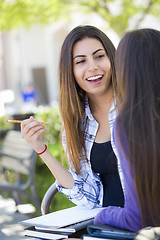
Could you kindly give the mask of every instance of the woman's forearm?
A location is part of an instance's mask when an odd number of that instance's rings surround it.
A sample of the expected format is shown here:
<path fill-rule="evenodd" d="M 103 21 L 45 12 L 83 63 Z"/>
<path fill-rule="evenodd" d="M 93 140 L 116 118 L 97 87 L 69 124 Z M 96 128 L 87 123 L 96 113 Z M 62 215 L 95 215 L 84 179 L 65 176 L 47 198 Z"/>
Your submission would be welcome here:
<path fill-rule="evenodd" d="M 48 167 L 61 186 L 64 188 L 73 188 L 74 184 L 74 180 L 72 176 L 68 170 L 51 154 L 48 150 L 46 150 L 43 137 L 43 133 L 47 130 L 44 125 L 39 122 L 33 118 L 33 116 L 32 115 L 29 119 L 23 120 L 21 124 L 21 128 L 22 138 L 27 141 L 30 145 L 41 157 L 44 162 Z"/>
<path fill-rule="evenodd" d="M 56 158 L 47 150 L 46 152 L 41 155 L 41 157 L 44 162 L 50 170 L 60 185 L 64 188 L 69 188 L 67 189 L 73 188 L 74 184 L 74 180 L 71 174 Z"/>

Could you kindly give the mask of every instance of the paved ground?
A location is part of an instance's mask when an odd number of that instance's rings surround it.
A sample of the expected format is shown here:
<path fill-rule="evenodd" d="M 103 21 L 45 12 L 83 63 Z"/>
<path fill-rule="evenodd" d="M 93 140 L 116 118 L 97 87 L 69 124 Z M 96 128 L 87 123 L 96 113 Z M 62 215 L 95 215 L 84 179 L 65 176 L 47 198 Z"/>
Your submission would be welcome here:
<path fill-rule="evenodd" d="M 32 238 L 29 238 L 25 237 L 24 233 L 24 229 L 23 227 L 19 222 L 29 218 L 31 217 L 25 213 L 30 213 L 34 211 L 33 207 L 29 204 L 23 205 L 19 207 L 19 211 L 21 211 L 21 213 L 16 211 L 15 203 L 14 203 L 13 199 L 5 199 L 0 196 L 0 240 L 32 240 Z"/>

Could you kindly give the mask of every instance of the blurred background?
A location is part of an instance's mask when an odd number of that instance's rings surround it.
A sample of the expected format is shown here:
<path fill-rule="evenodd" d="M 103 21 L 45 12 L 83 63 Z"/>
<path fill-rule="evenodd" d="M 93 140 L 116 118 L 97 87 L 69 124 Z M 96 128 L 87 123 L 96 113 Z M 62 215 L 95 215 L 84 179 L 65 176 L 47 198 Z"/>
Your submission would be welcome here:
<path fill-rule="evenodd" d="M 6 119 L 23 119 L 33 114 L 39 121 L 49 121 L 51 124 L 47 126 L 48 130 L 45 134 L 46 143 L 50 151 L 61 161 L 60 152 L 60 120 L 58 106 L 58 65 L 61 46 L 64 39 L 70 30 L 79 25 L 89 24 L 98 27 L 108 35 L 116 47 L 120 39 L 126 31 L 141 28 L 154 28 L 160 30 L 160 0 L 64 0 L 0 0 L 0 144 L 2 144 L 4 136 L 9 129 L 15 129 L 19 131 L 19 125 L 5 122 Z M 49 186 L 54 182 L 54 178 L 38 156 L 37 158 L 36 175 L 36 183 L 40 201 Z M 66 198 L 62 200 L 59 194 L 52 210 L 68 207 L 72 205 Z M 2 193 L 5 198 L 9 197 L 7 193 Z M 40 214 L 37 210 L 36 215 Z"/>
<path fill-rule="evenodd" d="M 67 33 L 75 26 L 83 24 L 90 24 L 95 26 L 106 32 L 116 46 L 125 31 L 137 28 L 148 27 L 160 29 L 160 0 L 70 0 L 0 0 L 0 117 L 6 113 L 12 115 L 27 112 L 34 111 L 37 105 L 48 105 L 53 106 L 58 100 L 58 88 L 57 71 L 60 49 L 63 41 Z"/>

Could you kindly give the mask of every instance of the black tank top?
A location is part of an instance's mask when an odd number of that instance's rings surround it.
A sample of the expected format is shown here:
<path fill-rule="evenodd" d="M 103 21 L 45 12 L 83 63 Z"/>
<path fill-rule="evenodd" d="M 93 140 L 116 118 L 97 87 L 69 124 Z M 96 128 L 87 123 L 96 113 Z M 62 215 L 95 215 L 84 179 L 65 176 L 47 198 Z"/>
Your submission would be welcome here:
<path fill-rule="evenodd" d="M 91 152 L 91 158 L 90 156 L 91 161 L 91 165 L 94 172 L 101 174 L 99 175 L 103 185 L 104 196 L 103 199 L 103 207 L 112 206 L 119 206 L 123 207 L 124 205 L 124 197 L 122 188 L 119 176 L 117 165 L 117 160 L 112 148 L 111 143 L 109 140 L 108 142 L 102 143 L 98 143 L 94 142 Z"/>

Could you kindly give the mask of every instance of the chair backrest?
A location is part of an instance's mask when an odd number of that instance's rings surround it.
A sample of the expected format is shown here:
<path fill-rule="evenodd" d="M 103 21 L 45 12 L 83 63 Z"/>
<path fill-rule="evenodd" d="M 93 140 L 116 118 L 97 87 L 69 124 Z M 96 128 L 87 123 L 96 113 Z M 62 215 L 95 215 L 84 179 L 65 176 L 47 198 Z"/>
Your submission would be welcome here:
<path fill-rule="evenodd" d="M 0 186 L 0 192 L 9 192 L 12 198 L 14 198 L 16 205 L 27 202 L 23 197 L 26 196 L 33 203 L 34 203 L 38 210 L 40 210 L 40 201 L 37 193 L 35 181 L 36 159 L 36 153 L 26 141 L 21 138 L 21 132 L 16 130 L 9 130 L 3 140 L 2 147 L 0 151 L 0 169 L 1 173 Z M 8 172 L 14 172 L 13 177 L 9 178 Z"/>
<path fill-rule="evenodd" d="M 55 196 L 58 191 L 56 187 L 56 183 L 53 183 L 49 188 L 45 194 L 42 200 L 41 205 L 41 211 L 42 215 L 48 214 L 50 211 L 51 204 Z"/>
<path fill-rule="evenodd" d="M 35 153 L 34 151 L 29 145 L 26 141 L 21 138 L 21 131 L 11 130 L 9 131 L 8 131 L 3 141 L 2 147 L 0 153 L 1 157 L 0 160 L 0 164 L 1 166 L 15 171 L 19 173 L 28 174 L 33 166 L 32 165 L 32 160 Z"/>

